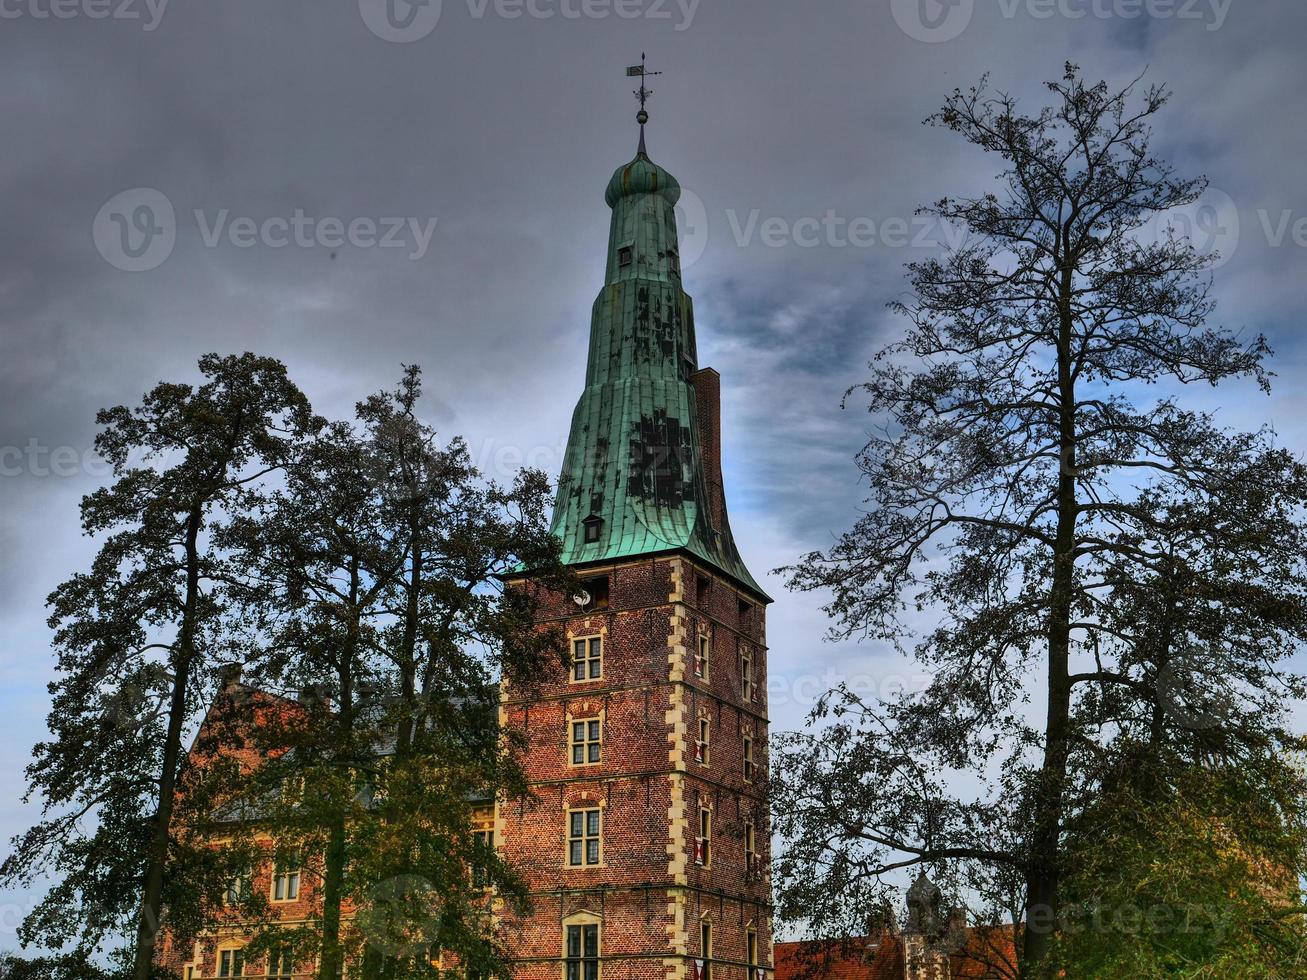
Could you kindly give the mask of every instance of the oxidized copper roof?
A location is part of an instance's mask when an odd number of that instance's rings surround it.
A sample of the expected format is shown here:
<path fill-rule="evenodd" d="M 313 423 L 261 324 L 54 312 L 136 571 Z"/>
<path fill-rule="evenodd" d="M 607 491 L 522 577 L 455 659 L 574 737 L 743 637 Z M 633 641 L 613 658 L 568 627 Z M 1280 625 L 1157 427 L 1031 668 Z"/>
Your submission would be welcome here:
<path fill-rule="evenodd" d="M 564 561 L 574 565 L 683 550 L 712 566 L 763 599 L 767 598 L 740 558 L 725 517 L 713 527 L 691 375 L 698 371 L 692 301 L 682 288 L 674 206 L 681 192 L 675 179 L 642 152 L 614 173 L 605 193 L 612 212 L 605 282 L 593 306 L 585 387 L 574 413 L 553 519 L 553 530 L 564 542 Z"/>

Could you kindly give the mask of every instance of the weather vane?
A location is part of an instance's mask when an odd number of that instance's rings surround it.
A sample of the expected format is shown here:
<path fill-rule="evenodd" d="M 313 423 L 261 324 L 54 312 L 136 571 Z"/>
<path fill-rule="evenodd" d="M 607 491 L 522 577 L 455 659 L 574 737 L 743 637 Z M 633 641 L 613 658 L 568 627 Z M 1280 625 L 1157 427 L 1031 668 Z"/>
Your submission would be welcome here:
<path fill-rule="evenodd" d="M 649 115 L 646 109 L 647 100 L 653 93 L 645 84 L 646 78 L 663 74 L 658 71 L 649 71 L 646 66 L 646 55 L 643 51 L 641 65 L 627 67 L 627 77 L 637 77 L 641 79 L 640 88 L 634 92 L 640 104 L 640 110 L 636 116 L 641 128 L 641 151 L 644 147 L 644 125 L 648 122 Z"/>

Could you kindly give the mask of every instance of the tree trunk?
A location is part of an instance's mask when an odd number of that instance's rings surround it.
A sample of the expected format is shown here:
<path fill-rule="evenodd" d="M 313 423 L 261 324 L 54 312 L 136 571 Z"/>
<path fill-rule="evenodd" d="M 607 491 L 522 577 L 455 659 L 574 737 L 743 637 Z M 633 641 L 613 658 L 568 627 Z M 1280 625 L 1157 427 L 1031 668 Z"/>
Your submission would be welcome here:
<path fill-rule="evenodd" d="M 348 800 L 340 802 L 340 809 L 332 814 L 327 848 L 324 857 L 321 953 L 317 980 L 335 980 L 343 964 L 343 953 L 340 940 L 345 870 L 347 859 L 347 831 L 344 810 L 348 805 Z M 351 565 L 350 602 L 346 647 L 342 652 L 338 672 L 340 703 L 338 715 L 337 751 L 352 752 L 354 736 L 353 689 L 353 671 L 360 642 L 359 599 L 362 579 L 356 562 Z"/>
<path fill-rule="evenodd" d="M 186 693 L 195 652 L 195 625 L 199 588 L 198 538 L 203 519 L 201 508 L 196 505 L 188 515 L 185 540 L 186 558 L 186 590 L 183 615 L 179 630 L 167 730 L 164 746 L 156 812 L 148 855 L 138 923 L 133 972 L 133 980 L 149 980 L 154 960 L 154 946 L 159 931 L 163 885 L 168 854 L 177 770 L 182 752 L 181 735 L 186 716 Z"/>
<path fill-rule="evenodd" d="M 341 916 L 346 848 L 346 825 L 342 817 L 332 822 L 325 857 L 323 889 L 322 954 L 320 958 L 318 980 L 334 980 L 340 971 L 342 954 L 340 943 Z"/>
<path fill-rule="evenodd" d="M 1047 639 L 1047 705 L 1044 759 L 1036 782 L 1032 831 L 1029 844 L 1024 940 L 1022 950 L 1022 976 L 1031 980 L 1047 975 L 1046 962 L 1057 920 L 1060 873 L 1060 839 L 1069 746 L 1070 707 L 1069 654 L 1077 521 L 1075 383 L 1072 356 L 1073 319 L 1070 306 L 1073 283 L 1071 261 L 1063 265 L 1059 282 L 1060 308 L 1057 354 L 1060 407 L 1058 503 Z"/>

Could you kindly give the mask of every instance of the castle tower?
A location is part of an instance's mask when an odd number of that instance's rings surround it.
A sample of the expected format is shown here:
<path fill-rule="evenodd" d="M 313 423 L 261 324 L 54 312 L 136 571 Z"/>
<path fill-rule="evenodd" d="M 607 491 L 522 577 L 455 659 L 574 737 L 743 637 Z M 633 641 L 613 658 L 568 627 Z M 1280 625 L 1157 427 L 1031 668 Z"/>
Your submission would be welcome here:
<path fill-rule="evenodd" d="M 605 196 L 612 213 L 604 284 L 594 304 L 584 388 L 573 417 L 552 526 L 586 588 L 583 596 L 553 598 L 541 609 L 541 619 L 565 631 L 572 662 L 527 694 L 505 689 L 500 720 L 526 737 L 525 767 L 535 799 L 502 805 L 496 817 L 496 836 L 507 860 L 525 873 L 535 908 L 528 920 L 511 924 L 513 956 L 519 977 L 537 980 L 763 980 L 772 965 L 768 855 L 765 607 L 770 601 L 740 559 L 729 527 L 721 473 L 718 374 L 697 363 L 692 302 L 682 288 L 675 211 L 680 186 L 645 150 L 642 109 L 639 152 L 610 179 Z"/>

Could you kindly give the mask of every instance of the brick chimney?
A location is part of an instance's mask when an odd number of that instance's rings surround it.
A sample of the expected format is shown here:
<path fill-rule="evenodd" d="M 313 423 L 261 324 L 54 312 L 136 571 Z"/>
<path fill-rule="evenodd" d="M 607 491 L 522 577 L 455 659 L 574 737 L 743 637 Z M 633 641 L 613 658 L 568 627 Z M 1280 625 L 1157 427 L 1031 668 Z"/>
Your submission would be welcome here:
<path fill-rule="evenodd" d="M 699 442 L 703 459 L 703 472 L 707 484 L 709 517 L 713 528 L 719 531 L 723 529 L 725 517 L 724 486 L 721 465 L 720 400 L 720 374 L 708 366 L 691 375 L 689 380 L 695 392 Z"/>

